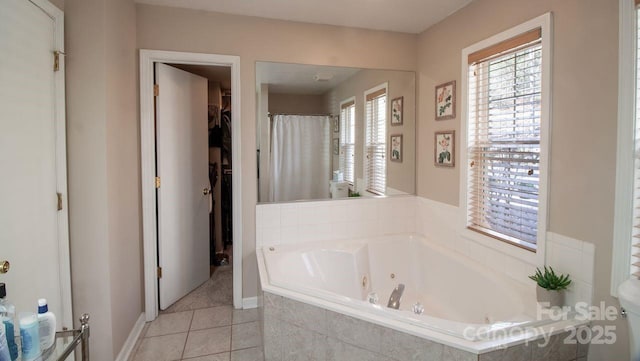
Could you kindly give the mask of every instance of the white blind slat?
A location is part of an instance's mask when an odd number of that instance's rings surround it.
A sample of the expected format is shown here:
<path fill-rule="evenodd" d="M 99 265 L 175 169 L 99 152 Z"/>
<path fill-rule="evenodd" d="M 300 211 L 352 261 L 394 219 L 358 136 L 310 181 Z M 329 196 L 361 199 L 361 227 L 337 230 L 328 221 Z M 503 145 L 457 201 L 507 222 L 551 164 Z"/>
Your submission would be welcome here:
<path fill-rule="evenodd" d="M 469 114 L 468 155 L 470 162 L 467 184 L 469 206 L 467 220 L 469 228 L 534 250 L 537 242 L 541 116 L 542 45 L 539 40 L 525 46 L 517 45 L 515 50 L 501 49 L 501 54 L 469 65 Z"/>
<path fill-rule="evenodd" d="M 365 133 L 365 172 L 366 190 L 373 193 L 381 195 L 385 194 L 386 188 L 386 127 L 387 109 L 386 105 L 387 95 L 384 88 L 366 96 L 365 113 L 366 118 L 365 122 L 366 126 Z"/>
<path fill-rule="evenodd" d="M 637 107 L 635 123 L 636 130 L 635 135 L 635 151 L 636 155 L 634 167 L 635 167 L 635 179 L 634 196 L 633 223 L 634 228 L 640 228 L 640 197 L 640 193 L 638 187 L 640 184 L 640 101 L 640 71 L 636 71 L 636 109 Z M 630 264 L 630 274 L 635 277 L 640 278 L 640 253 L 634 250 L 634 248 L 640 248 L 640 237 L 633 229 L 631 241 L 632 248 Z M 637 22 L 636 26 L 637 50 L 636 55 L 637 69 L 640 69 L 640 9 L 636 8 L 636 12 Z"/>
<path fill-rule="evenodd" d="M 341 107 L 340 120 L 340 132 L 339 169 L 344 173 L 344 180 L 353 184 L 355 179 L 355 102 L 350 102 L 345 104 Z"/>

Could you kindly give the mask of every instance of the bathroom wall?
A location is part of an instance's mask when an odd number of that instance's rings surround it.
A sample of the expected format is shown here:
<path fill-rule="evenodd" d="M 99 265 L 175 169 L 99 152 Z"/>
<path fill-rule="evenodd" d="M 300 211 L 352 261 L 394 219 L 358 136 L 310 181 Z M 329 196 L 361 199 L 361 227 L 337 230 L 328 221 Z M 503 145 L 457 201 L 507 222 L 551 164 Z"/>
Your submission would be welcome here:
<path fill-rule="evenodd" d="M 136 4 L 137 43 L 138 49 L 151 49 L 220 54 L 238 55 L 241 59 L 242 142 L 243 246 L 243 298 L 257 296 L 257 266 L 255 258 L 255 205 L 257 201 L 256 168 L 256 104 L 255 61 L 274 61 L 294 63 L 407 70 L 416 71 L 416 35 L 273 20 L 193 10 Z"/>
<path fill-rule="evenodd" d="M 454 79 L 461 85 L 461 50 L 466 47 L 527 20 L 551 11 L 553 15 L 552 109 L 548 231 L 590 243 L 595 247 L 594 302 L 604 301 L 609 305 L 618 305 L 617 300 L 609 296 L 611 267 L 615 170 L 618 42 L 618 0 L 541 0 L 537 1 L 517 0 L 476 0 L 421 34 L 418 43 L 419 99 L 417 192 L 420 196 L 455 206 L 459 203 L 459 168 L 436 168 L 433 164 L 433 131 L 451 129 L 459 131 L 461 104 L 457 105 L 457 119 L 435 122 L 434 117 L 434 86 Z M 589 357 L 595 360 L 622 360 L 628 358 L 626 322 L 619 320 L 613 323 L 617 328 L 618 340 L 614 345 L 593 345 Z M 569 254 L 571 250 L 559 248 Z"/>
<path fill-rule="evenodd" d="M 363 69 L 325 95 L 325 102 L 329 112 L 333 114 L 340 114 L 340 102 L 355 96 L 356 105 L 355 110 L 356 129 L 355 142 L 356 155 L 355 160 L 355 180 L 364 178 L 363 150 L 364 146 L 364 92 L 386 82 L 388 83 L 388 90 L 387 105 L 390 109 L 391 100 L 400 96 L 404 97 L 403 112 L 403 124 L 398 126 L 387 126 L 387 139 L 392 134 L 403 134 L 403 162 L 387 162 L 387 187 L 409 193 L 415 193 L 415 158 L 416 88 L 415 72 L 391 72 L 384 70 Z M 333 157 L 334 171 L 339 168 L 339 157 L 334 155 Z M 334 137 L 338 136 L 337 132 Z"/>
<path fill-rule="evenodd" d="M 132 329 L 141 315 L 143 294 L 141 244 L 140 180 L 137 86 L 137 61 L 135 41 L 135 7 L 132 0 L 65 0 L 65 9 L 67 145 L 68 162 L 71 271 L 74 315 L 76 319 L 85 312 L 91 315 L 91 340 L 92 360 L 104 361 L 116 359 Z"/>
<path fill-rule="evenodd" d="M 269 95 L 269 104 L 268 111 L 272 114 L 280 113 L 291 114 L 327 114 L 323 101 L 322 95 L 292 94 L 280 94 L 271 92 Z"/>

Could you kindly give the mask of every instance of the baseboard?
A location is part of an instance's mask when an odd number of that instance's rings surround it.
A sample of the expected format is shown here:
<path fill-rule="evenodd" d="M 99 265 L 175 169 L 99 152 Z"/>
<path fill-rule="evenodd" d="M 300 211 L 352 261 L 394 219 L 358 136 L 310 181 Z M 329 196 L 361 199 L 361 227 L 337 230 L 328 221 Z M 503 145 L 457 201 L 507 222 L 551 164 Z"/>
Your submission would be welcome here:
<path fill-rule="evenodd" d="M 242 303 L 243 310 L 244 309 L 248 309 L 257 308 L 258 306 L 258 297 L 250 297 L 248 298 L 243 298 Z"/>
<path fill-rule="evenodd" d="M 128 361 L 134 348 L 137 341 L 144 327 L 145 323 L 145 315 L 143 311 L 139 317 L 131 331 L 115 361 Z"/>

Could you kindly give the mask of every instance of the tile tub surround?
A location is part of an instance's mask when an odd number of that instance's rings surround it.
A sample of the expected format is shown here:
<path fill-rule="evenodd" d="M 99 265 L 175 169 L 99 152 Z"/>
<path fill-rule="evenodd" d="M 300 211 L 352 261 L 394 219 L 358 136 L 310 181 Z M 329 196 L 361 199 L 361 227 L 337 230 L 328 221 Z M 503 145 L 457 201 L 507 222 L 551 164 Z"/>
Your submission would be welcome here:
<path fill-rule="evenodd" d="M 414 233 L 416 221 L 416 196 L 395 196 L 386 198 L 368 198 L 285 203 L 263 204 L 256 205 L 256 248 L 260 249 L 266 246 L 315 241 L 357 238 L 404 233 Z"/>
<path fill-rule="evenodd" d="M 441 361 L 539 361 L 548 360 L 563 361 L 586 360 L 587 348 L 582 345 L 563 343 L 569 332 L 564 332 L 551 336 L 547 344 L 542 344 L 542 340 L 534 341 L 527 344 L 522 343 L 480 354 L 473 353 L 421 338 L 399 331 L 284 297 L 268 292 L 264 292 L 262 308 L 260 308 L 263 331 L 264 361 L 299 360 L 338 361 L 403 361 L 418 360 Z"/>
<path fill-rule="evenodd" d="M 263 204 L 256 205 L 256 249 L 268 246 L 328 240 L 337 240 L 406 233 L 413 233 L 423 236 L 469 257 L 524 284 L 531 284 L 528 276 L 534 273 L 537 266 L 466 238 L 460 235 L 460 218 L 459 207 L 415 196 L 395 196 L 384 198 L 368 198 L 285 203 Z M 591 304 L 593 296 L 594 262 L 595 248 L 593 244 L 554 233 L 548 231 L 547 238 L 546 263 L 552 266 L 558 272 L 571 274 L 573 281 L 566 294 L 566 303 L 571 306 L 580 301 Z"/>

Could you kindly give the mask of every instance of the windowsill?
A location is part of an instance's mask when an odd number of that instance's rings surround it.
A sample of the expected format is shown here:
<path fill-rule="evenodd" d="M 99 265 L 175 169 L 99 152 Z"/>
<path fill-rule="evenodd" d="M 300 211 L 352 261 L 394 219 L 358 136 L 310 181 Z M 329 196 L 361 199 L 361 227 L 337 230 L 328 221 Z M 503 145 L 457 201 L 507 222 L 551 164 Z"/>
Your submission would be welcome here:
<path fill-rule="evenodd" d="M 470 241 L 475 242 L 483 246 L 533 265 L 542 266 L 544 262 L 544 258 L 540 256 L 541 245 L 538 245 L 537 251 L 532 251 L 510 243 L 476 232 L 465 227 L 465 228 L 461 230 L 459 234 L 461 238 Z"/>

